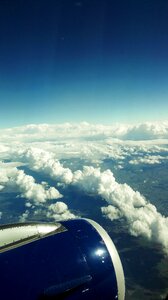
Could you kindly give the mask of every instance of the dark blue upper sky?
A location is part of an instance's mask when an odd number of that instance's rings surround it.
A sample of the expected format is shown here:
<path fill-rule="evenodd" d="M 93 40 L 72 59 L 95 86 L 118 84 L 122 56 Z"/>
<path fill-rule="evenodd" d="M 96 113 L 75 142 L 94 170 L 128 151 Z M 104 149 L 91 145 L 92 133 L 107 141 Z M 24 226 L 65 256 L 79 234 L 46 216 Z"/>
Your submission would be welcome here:
<path fill-rule="evenodd" d="M 67 121 L 76 122 L 85 120 L 91 122 L 107 123 L 166 119 L 168 110 L 168 0 L 85 0 L 81 1 L 69 0 L 14 0 L 0 0 L 0 102 L 1 106 L 0 115 L 0 127 L 12 126 L 29 123 L 55 123 Z"/>

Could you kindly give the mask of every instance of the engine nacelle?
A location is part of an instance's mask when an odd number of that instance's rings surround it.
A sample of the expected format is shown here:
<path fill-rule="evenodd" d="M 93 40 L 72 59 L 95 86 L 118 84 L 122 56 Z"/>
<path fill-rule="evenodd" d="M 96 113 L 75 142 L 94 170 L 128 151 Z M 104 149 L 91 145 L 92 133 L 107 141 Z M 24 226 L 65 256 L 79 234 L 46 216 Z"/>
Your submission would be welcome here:
<path fill-rule="evenodd" d="M 125 295 L 125 284 L 123 270 L 118 253 L 111 239 L 107 233 L 100 225 L 93 221 L 88 219 L 77 219 L 75 220 L 64 221 L 55 224 L 51 223 L 32 223 L 5 225 L 0 227 L 0 278 L 1 286 L 0 295 L 1 299 L 33 300 L 38 299 L 73 299 L 98 299 L 102 300 L 115 299 L 123 300 Z"/>

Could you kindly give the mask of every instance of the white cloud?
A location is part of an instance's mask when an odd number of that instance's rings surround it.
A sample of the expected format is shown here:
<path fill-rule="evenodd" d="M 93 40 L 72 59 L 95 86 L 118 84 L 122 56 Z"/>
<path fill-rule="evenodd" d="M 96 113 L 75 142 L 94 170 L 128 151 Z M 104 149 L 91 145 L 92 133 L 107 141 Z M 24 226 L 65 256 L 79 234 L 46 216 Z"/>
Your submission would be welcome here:
<path fill-rule="evenodd" d="M 51 177 L 67 184 L 71 182 L 73 174 L 69 168 L 64 168 L 60 163 L 58 160 L 55 160 L 53 154 L 43 150 L 35 148 L 31 148 L 19 154 L 22 157 L 23 161 L 26 161 L 31 169 L 36 170 L 34 171 L 39 171 L 43 172 Z"/>
<path fill-rule="evenodd" d="M 101 209 L 102 213 L 108 217 L 111 221 L 118 219 L 123 216 L 121 215 L 123 214 L 121 214 L 119 209 L 111 205 L 106 206 L 108 207 L 102 207 Z"/>
<path fill-rule="evenodd" d="M 23 197 L 32 201 L 37 204 L 43 203 L 47 201 L 48 200 L 61 198 L 62 196 L 56 188 L 52 187 L 51 187 L 47 189 L 42 185 L 38 183 L 36 183 L 34 178 L 30 175 L 26 175 L 23 170 L 18 170 L 17 168 L 13 167 L 9 168 L 5 163 L 1 164 L 0 175 L 0 182 L 1 190 L 16 191 L 20 193 L 22 198 Z"/>
<path fill-rule="evenodd" d="M 19 170 L 15 167 L 13 163 L 9 164 L 1 163 L 0 176 L 1 190 L 12 192 L 16 192 L 20 194 L 20 196 L 25 198 L 28 200 L 25 205 L 27 209 L 20 217 L 19 220 L 24 223 L 28 218 L 30 214 L 30 210 L 28 210 L 37 206 L 42 205 L 48 200 L 57 199 L 62 198 L 62 196 L 56 188 L 52 187 L 48 187 L 48 185 L 45 181 L 40 184 L 35 182 L 35 180 L 32 176 L 25 174 L 23 170 Z M 55 221 L 68 219 L 75 218 L 75 215 L 70 212 L 67 205 L 63 202 L 57 202 L 54 204 L 52 204 L 44 208 L 48 210 L 46 214 L 48 218 L 54 219 Z M 38 208 L 33 212 L 39 214 Z M 62 167 L 59 163 L 58 166 Z M 0 219 L 2 214 L 0 213 Z M 64 175 L 62 178 L 65 179 Z M 48 167 L 48 172 L 50 169 Z M 42 152 L 38 152 L 39 154 Z"/>
<path fill-rule="evenodd" d="M 25 205 L 28 209 L 29 208 L 33 206 L 32 203 L 28 202 L 27 201 Z"/>
<path fill-rule="evenodd" d="M 71 219 L 76 218 L 76 216 L 70 212 L 67 205 L 63 202 L 56 202 L 55 204 L 51 204 L 48 208 L 47 218 L 48 217 L 54 219 L 55 221 Z"/>
<path fill-rule="evenodd" d="M 72 124 L 68 123 L 51 125 L 47 124 L 32 124 L 20 127 L 11 128 L 5 129 L 0 130 L 1 137 L 1 141 L 5 142 L 12 141 L 28 142 L 37 141 L 49 141 L 74 139 L 78 138 L 83 140 L 103 140 L 107 138 L 115 138 L 123 140 L 129 139 L 130 140 L 140 140 L 163 139 L 168 139 L 168 121 L 160 122 L 150 122 L 140 123 L 135 125 L 127 124 L 115 124 L 111 125 L 91 124 L 84 122 L 77 124 Z"/>
<path fill-rule="evenodd" d="M 52 219 L 55 221 L 57 221 L 71 219 L 77 218 L 77 216 L 70 212 L 67 205 L 63 202 L 58 201 L 58 202 L 51 204 L 47 207 L 47 211 L 46 214 L 47 218 Z M 30 214 L 30 210 L 28 209 L 19 217 L 20 222 L 24 222 L 28 219 Z M 38 215 L 39 216 L 42 214 L 44 214 L 44 210 L 38 208 L 34 210 L 34 215 Z M 30 208 L 30 206 L 27 207 Z"/>
<path fill-rule="evenodd" d="M 19 220 L 20 222 L 24 222 L 27 221 L 27 220 L 29 216 L 29 210 L 27 210 L 20 216 Z"/>
<path fill-rule="evenodd" d="M 135 159 L 130 160 L 129 163 L 134 165 L 143 164 L 161 164 L 164 160 L 168 160 L 168 157 L 167 156 L 165 157 L 158 155 L 147 155 L 149 156 L 139 157 Z"/>
<path fill-rule="evenodd" d="M 84 167 L 83 171 L 78 171 L 74 173 L 73 184 L 77 185 L 84 190 L 90 193 L 101 195 L 103 199 L 107 201 L 110 205 L 107 207 L 103 207 L 102 211 L 106 216 L 112 220 L 123 217 L 125 218 L 129 226 L 129 230 L 132 235 L 137 236 L 142 236 L 147 238 L 162 245 L 165 252 L 168 254 L 168 218 L 166 218 L 159 213 L 154 205 L 148 203 L 146 199 L 138 192 L 133 190 L 129 185 L 125 184 L 121 184 L 117 183 L 112 172 L 108 170 L 101 172 L 100 169 L 96 169 L 92 167 Z"/>
<path fill-rule="evenodd" d="M 69 169 L 62 166 L 59 161 L 55 161 L 51 153 L 51 155 L 45 151 L 33 149 L 29 149 L 24 155 L 29 161 L 31 168 L 40 172 L 43 172 L 54 179 L 62 182 L 65 184 L 73 184 L 89 194 L 100 195 L 111 206 L 101 209 L 103 213 L 112 220 L 121 217 L 125 218 L 125 219 L 129 225 L 129 232 L 135 236 L 143 236 L 153 241 L 161 243 L 165 251 L 168 253 L 168 240 L 165 236 L 168 229 L 168 219 L 163 216 L 157 211 L 155 206 L 147 202 L 145 198 L 138 192 L 133 190 L 129 185 L 117 183 L 112 172 L 108 170 L 101 172 L 100 168 L 95 168 L 91 166 L 84 166 L 83 170 L 78 170 L 73 172 Z M 57 213 L 55 214 L 53 210 L 53 206 L 51 206 L 51 210 L 54 217 L 56 220 L 58 218 Z M 63 213 L 61 217 L 65 217 Z"/>
<path fill-rule="evenodd" d="M 102 208 L 102 213 L 112 220 L 123 218 L 127 221 L 130 233 L 136 236 L 142 236 L 161 244 L 168 254 L 168 219 L 163 216 L 157 211 L 155 206 L 151 204 L 138 192 L 134 191 L 131 187 L 126 184 L 119 184 L 110 170 L 102 172 L 99 168 L 85 166 L 82 170 L 73 171 L 69 168 L 65 168 L 57 158 L 62 159 L 71 158 L 86 159 L 93 163 L 108 158 L 118 161 L 118 165 L 124 168 L 124 161 L 127 157 L 130 164 L 146 163 L 151 164 L 160 163 L 167 159 L 168 147 L 168 121 L 164 122 L 146 123 L 136 125 L 120 124 L 109 126 L 89 124 L 85 122 L 78 124 L 70 124 L 50 125 L 46 124 L 32 125 L 8 129 L 4 129 L 0 131 L 1 136 L 0 155 L 0 159 L 9 159 L 13 161 L 13 166 L 5 163 L 5 168 L 1 162 L 0 175 L 0 190 L 15 190 L 27 199 L 27 209 L 31 209 L 31 204 L 36 205 L 40 203 L 44 203 L 49 199 L 58 199 L 62 196 L 55 187 L 48 187 L 45 183 L 37 184 L 33 177 L 25 174 L 22 170 L 16 168 L 26 163 L 30 169 L 47 175 L 57 182 L 66 185 L 73 185 L 90 194 L 99 195 L 107 202 L 108 206 Z M 56 220 L 73 216 L 64 202 L 58 202 L 49 206 L 47 216 Z M 28 210 L 22 215 L 23 219 L 28 217 Z"/>
<path fill-rule="evenodd" d="M 102 208 L 102 211 L 109 219 L 114 220 L 122 217 L 126 219 L 129 226 L 129 230 L 132 235 L 137 236 L 142 236 L 147 238 L 152 241 L 160 243 L 163 247 L 164 251 L 168 254 L 168 219 L 161 215 L 157 210 L 155 206 L 147 202 L 145 198 L 138 192 L 134 191 L 131 187 L 126 184 L 120 184 L 116 182 L 114 176 L 110 170 L 107 170 L 101 173 L 100 169 L 96 169 L 92 167 L 84 167 L 83 171 L 78 171 L 74 173 L 73 183 L 78 185 L 87 192 L 101 195 L 110 205 Z"/>
<path fill-rule="evenodd" d="M 29 125 L 21 127 L 0 130 L 1 137 L 0 152 L 0 159 L 8 159 L 21 164 L 25 163 L 25 160 L 20 161 L 20 156 L 29 149 L 33 148 L 38 150 L 26 154 L 28 162 L 35 160 L 36 166 L 38 169 L 37 158 L 38 157 L 40 165 L 40 152 L 42 149 L 47 152 L 42 157 L 44 168 L 49 164 L 47 156 L 47 153 L 50 153 L 50 168 L 56 176 L 51 160 L 54 159 L 55 169 L 57 168 L 57 176 L 64 176 L 68 178 L 64 180 L 68 183 L 70 174 L 66 174 L 65 169 L 63 174 L 56 164 L 56 159 L 77 158 L 87 159 L 92 162 L 101 161 L 107 158 L 110 158 L 121 161 L 128 157 L 132 156 L 131 160 L 135 159 L 139 156 L 150 155 L 162 155 L 161 152 L 168 152 L 168 121 L 165 122 L 145 123 L 136 125 L 118 124 L 109 126 L 101 125 L 95 125 L 84 122 L 79 124 L 69 124 L 69 123 L 54 125 L 45 124 L 35 125 Z"/>
<path fill-rule="evenodd" d="M 78 171 L 74 173 L 73 184 L 77 185 L 81 188 L 89 193 L 97 194 L 102 196 L 111 206 L 107 208 L 103 208 L 102 211 L 105 214 L 112 220 L 117 218 L 124 217 L 129 225 L 129 232 L 135 236 L 143 236 L 155 242 L 161 243 L 167 254 L 168 252 L 168 238 L 167 234 L 168 230 L 168 219 L 163 216 L 157 211 L 155 206 L 147 202 L 143 196 L 138 192 L 134 191 L 131 187 L 126 184 L 120 184 L 116 182 L 114 177 L 111 171 L 107 170 L 103 172 L 100 172 L 100 169 L 96 169 L 92 167 L 84 167 L 83 171 Z"/>
<path fill-rule="evenodd" d="M 168 121 L 164 121 L 166 122 L 149 122 L 141 123 L 137 125 L 130 127 L 126 134 L 124 138 L 126 139 L 137 140 L 142 140 L 161 139 L 167 139 L 168 137 Z"/>

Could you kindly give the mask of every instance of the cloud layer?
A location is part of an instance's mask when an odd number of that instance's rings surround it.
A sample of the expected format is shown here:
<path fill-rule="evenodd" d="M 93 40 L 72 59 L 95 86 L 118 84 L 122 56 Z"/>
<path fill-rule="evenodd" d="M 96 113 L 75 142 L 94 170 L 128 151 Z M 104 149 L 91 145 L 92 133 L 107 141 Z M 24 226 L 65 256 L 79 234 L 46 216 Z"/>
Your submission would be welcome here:
<path fill-rule="evenodd" d="M 0 166 L 0 191 L 14 191 L 22 197 L 27 199 L 25 212 L 21 215 L 21 220 L 24 221 L 28 218 L 33 204 L 35 207 L 35 212 L 40 214 L 40 207 L 45 208 L 47 217 L 56 220 L 75 217 L 64 202 L 57 200 L 64 196 L 58 190 L 60 185 L 67 186 L 71 185 L 85 193 L 102 196 L 102 206 L 101 210 L 104 216 L 111 220 L 124 219 L 131 234 L 135 236 L 141 236 L 161 245 L 168 255 L 168 219 L 159 213 L 154 205 L 148 202 L 138 191 L 134 191 L 128 184 L 121 184 L 117 182 L 112 171 L 99 168 L 104 160 L 109 159 L 115 161 L 117 169 L 124 168 L 124 163 L 134 166 L 134 165 L 153 164 L 160 164 L 168 160 L 168 122 L 152 123 L 146 123 L 135 125 L 117 125 L 113 126 L 93 125 L 85 123 L 75 124 L 50 125 L 46 124 L 38 125 L 29 125 L 21 127 L 1 130 L 0 158 L 4 161 Z M 33 177 L 27 174 L 21 169 L 24 165 L 36 172 L 42 174 L 51 179 L 55 182 L 55 186 L 49 187 L 46 182 L 37 183 Z M 71 168 L 71 163 L 66 168 L 60 160 L 64 160 L 68 159 L 72 162 L 73 157 L 79 161 L 83 159 L 83 167 L 79 168 Z M 52 199 L 52 204 L 47 201 Z M 11 163 L 5 163 L 6 159 Z"/>
<path fill-rule="evenodd" d="M 16 141 L 16 140 L 25 141 L 37 141 L 58 140 L 75 138 L 82 139 L 92 139 L 98 140 L 108 138 L 115 138 L 123 140 L 141 140 L 164 139 L 168 139 L 168 120 L 163 122 L 150 122 L 140 123 L 135 125 L 125 124 L 103 125 L 97 124 L 97 125 L 84 122 L 77 124 L 72 124 L 68 123 L 52 125 L 46 124 L 38 124 L 40 125 L 33 124 L 20 127 L 11 128 L 5 129 L 0 130 L 1 137 L 1 141 L 7 141 L 11 140 Z"/>
<path fill-rule="evenodd" d="M 125 219 L 128 225 L 130 233 L 135 236 L 142 236 L 146 238 L 162 245 L 165 252 L 168 253 L 168 219 L 163 216 L 157 211 L 156 207 L 147 201 L 138 191 L 134 191 L 128 184 L 119 184 L 115 179 L 113 174 L 109 169 L 103 172 L 98 168 L 91 166 L 84 166 L 82 170 L 78 170 L 73 172 L 68 168 L 64 168 L 62 164 L 57 160 L 55 160 L 52 153 L 42 150 L 32 148 L 22 153 L 22 159 L 27 162 L 30 168 L 38 172 L 47 174 L 49 176 L 57 182 L 60 182 L 66 185 L 72 185 L 79 188 L 86 193 L 101 196 L 108 204 L 108 206 L 102 208 L 102 213 L 112 221 L 116 219 L 123 218 Z M 57 219 L 57 213 L 59 209 L 58 203 L 54 206 L 50 205 L 48 216 L 52 212 L 55 219 Z M 62 215 L 64 219 L 64 214 L 62 214 Z"/>

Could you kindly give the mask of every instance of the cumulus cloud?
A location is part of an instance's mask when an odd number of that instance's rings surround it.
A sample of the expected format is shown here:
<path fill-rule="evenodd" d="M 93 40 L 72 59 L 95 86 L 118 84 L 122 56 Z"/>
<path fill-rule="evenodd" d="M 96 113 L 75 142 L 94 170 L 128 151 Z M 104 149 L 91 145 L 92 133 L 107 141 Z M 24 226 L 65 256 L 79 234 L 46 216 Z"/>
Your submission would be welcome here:
<path fill-rule="evenodd" d="M 15 192 L 19 193 L 19 197 L 20 196 L 27 199 L 27 201 L 25 205 L 27 209 L 19 218 L 20 222 L 25 222 L 29 217 L 30 213 L 30 209 L 35 208 L 40 205 L 40 206 L 46 203 L 47 200 L 51 200 L 58 199 L 62 198 L 62 196 L 58 190 L 54 187 L 48 187 L 48 185 L 45 181 L 40 184 L 35 182 L 35 180 L 32 176 L 25 174 L 24 170 L 19 170 L 15 167 L 13 163 L 1 163 L 0 174 L 0 186 L 2 191 Z M 57 202 L 48 206 L 45 206 L 45 210 L 47 210 L 46 216 L 49 218 L 54 219 L 55 221 L 75 218 L 75 215 L 70 212 L 67 205 L 63 202 Z M 33 212 L 39 214 L 38 208 Z M 0 217 L 1 219 L 2 214 L 1 212 Z M 64 175 L 62 178 L 64 179 Z"/>
<path fill-rule="evenodd" d="M 69 211 L 68 206 L 63 202 L 59 202 L 59 201 L 55 203 L 50 205 L 48 208 L 48 210 L 47 217 L 50 218 L 54 219 L 56 221 L 70 219 L 76 218 L 76 216 Z"/>
<path fill-rule="evenodd" d="M 39 171 L 43 172 L 48 175 L 52 178 L 57 179 L 57 180 L 67 184 L 71 182 L 73 174 L 69 168 L 64 168 L 58 160 L 55 160 L 53 154 L 47 151 L 42 150 L 37 148 L 31 148 L 27 150 L 20 153 L 21 158 L 22 156 L 23 161 L 25 161 L 28 163 L 30 168 L 36 171 Z"/>
<path fill-rule="evenodd" d="M 134 191 L 129 185 L 117 183 L 112 172 L 108 170 L 101 172 L 100 168 L 96 168 L 91 166 L 84 166 L 82 170 L 78 170 L 73 172 L 69 169 L 64 167 L 59 161 L 55 161 L 52 155 L 44 151 L 32 149 L 23 154 L 28 158 L 31 167 L 35 170 L 42 172 L 52 177 L 53 179 L 58 180 L 64 183 L 73 185 L 90 194 L 91 193 L 95 195 L 99 195 L 110 205 L 107 207 L 102 207 L 102 213 L 112 220 L 120 218 L 124 218 L 129 225 L 129 231 L 132 235 L 145 237 L 155 242 L 161 243 L 164 249 L 168 254 L 168 236 L 166 236 L 168 229 L 168 219 L 163 216 L 157 211 L 155 206 L 147 202 L 147 201 L 138 191 Z M 63 204 L 56 204 L 56 206 L 51 205 L 48 217 L 52 214 L 56 221 L 58 217 L 55 213 L 54 209 L 58 210 L 66 206 L 59 206 Z M 64 218 L 64 213 L 62 213 L 62 217 Z"/>
<path fill-rule="evenodd" d="M 128 158 L 131 163 L 136 164 L 138 157 L 143 157 L 146 155 L 156 156 L 168 153 L 168 143 L 167 134 L 168 122 L 152 123 L 146 123 L 134 125 L 122 124 L 118 124 L 109 126 L 101 125 L 95 125 L 84 122 L 79 124 L 70 124 L 68 123 L 56 125 L 43 124 L 37 125 L 29 125 L 21 127 L 0 130 L 1 138 L 0 159 L 6 159 L 14 161 L 12 162 L 24 163 L 27 161 L 28 164 L 36 165 L 36 171 L 40 165 L 40 169 L 43 160 L 43 168 L 47 173 L 49 168 L 53 177 L 57 176 L 58 179 L 64 177 L 65 184 L 66 183 L 70 182 L 72 175 L 70 171 L 61 168 L 56 158 L 59 159 L 82 158 L 91 162 L 95 165 L 99 165 L 105 158 L 110 158 L 118 162 L 118 164 Z"/>
<path fill-rule="evenodd" d="M 0 130 L 1 137 L 1 141 L 21 141 L 25 142 L 32 141 L 38 141 L 59 140 L 70 139 L 74 138 L 83 139 L 102 140 L 108 138 L 115 138 L 123 140 L 127 139 L 132 140 L 162 139 L 168 139 L 168 121 L 163 122 L 150 122 L 140 123 L 135 125 L 127 124 L 115 124 L 111 125 L 91 124 L 84 122 L 77 124 L 73 124 L 69 123 L 49 125 L 50 124 L 32 124 L 20 127 L 11 128 L 5 129 Z"/>
<path fill-rule="evenodd" d="M 102 213 L 112 221 L 118 219 L 123 216 L 119 209 L 111 205 L 106 206 L 108 207 L 102 207 L 101 209 Z"/>
<path fill-rule="evenodd" d="M 20 222 L 24 222 L 28 219 L 30 211 L 29 213 L 29 210 L 27 210 L 20 216 L 19 220 Z"/>
<path fill-rule="evenodd" d="M 167 121 L 163 122 L 147 122 L 138 124 L 131 127 L 130 126 L 127 132 L 124 136 L 125 139 L 138 140 L 142 140 L 161 139 L 167 139 L 168 137 L 168 122 Z"/>
<path fill-rule="evenodd" d="M 14 167 L 10 167 L 4 163 L 5 164 L 1 164 L 0 175 L 0 183 L 1 191 L 7 189 L 5 190 L 13 191 L 13 190 L 18 192 L 22 195 L 20 196 L 23 197 L 34 202 L 36 204 L 44 203 L 48 200 L 61 198 L 62 196 L 56 188 L 52 187 L 46 189 L 44 185 L 35 182 L 35 180 L 32 176 L 28 175 L 25 174 L 23 170 L 18 170 L 18 169 Z"/>
<path fill-rule="evenodd" d="M 107 158 L 111 158 L 115 160 L 123 160 L 127 158 L 134 159 L 134 156 L 154 155 L 161 154 L 162 151 L 168 153 L 168 137 L 167 133 L 168 129 L 168 122 L 164 122 L 146 123 L 134 125 L 122 124 L 110 125 L 90 124 L 85 122 L 77 124 L 70 124 L 70 123 L 51 125 L 47 124 L 41 124 L 37 125 L 33 124 L 25 126 L 0 130 L 1 137 L 0 152 L 0 159 L 6 159 L 20 162 L 20 155 L 29 148 L 42 149 L 47 152 L 53 153 L 53 158 L 57 157 L 57 159 L 78 158 L 87 159 L 93 163 L 97 161 L 98 163 Z M 27 158 L 29 161 L 34 159 L 32 155 L 40 157 L 39 149 L 36 154 L 31 153 L 29 158 L 27 153 Z M 48 162 L 47 154 L 45 158 Z M 50 164 L 52 170 L 55 170 Z M 60 169 L 60 176 L 62 176 Z M 68 173 L 67 177 L 71 175 Z M 58 166 L 56 166 L 58 171 Z"/>
<path fill-rule="evenodd" d="M 113 158 L 116 162 L 118 159 L 118 166 L 124 167 L 124 160 L 127 160 L 131 165 L 141 163 L 153 164 L 160 163 L 167 159 L 168 129 L 168 121 L 164 122 L 146 123 L 136 125 L 122 124 L 118 124 L 110 126 L 100 125 L 95 125 L 84 122 L 79 124 L 69 124 L 51 125 L 45 124 L 24 126 L 11 129 L 4 129 L 0 131 L 2 144 L 0 148 L 0 159 L 11 159 L 15 165 L 3 168 L 0 169 L 0 191 L 16 189 L 23 197 L 27 198 L 27 209 L 22 216 L 22 220 L 27 218 L 32 204 L 36 205 L 44 203 L 49 199 L 58 199 L 62 196 L 55 187 L 48 188 L 45 183 L 37 184 L 33 177 L 28 175 L 23 171 L 16 168 L 21 164 L 27 164 L 30 169 L 47 175 L 58 183 L 65 185 L 72 185 L 90 194 L 101 196 L 107 203 L 107 207 L 102 207 L 102 213 L 112 221 L 123 217 L 127 222 L 129 228 L 129 232 L 135 236 L 142 236 L 161 244 L 168 254 L 168 239 L 167 235 L 168 227 L 168 218 L 166 218 L 159 213 L 154 205 L 150 204 L 139 192 L 135 191 L 127 184 L 119 184 L 110 170 L 102 171 L 98 168 L 94 166 L 86 166 L 81 170 L 73 171 L 69 168 L 65 167 L 57 158 L 63 159 L 75 157 L 85 159 L 90 159 L 95 162 L 108 158 Z M 48 207 L 47 216 L 55 220 L 73 217 L 65 203 L 57 202 Z"/>
<path fill-rule="evenodd" d="M 135 159 L 130 160 L 129 163 L 134 165 L 143 164 L 161 164 L 164 160 L 168 160 L 168 157 L 167 156 L 165 157 L 158 155 L 147 155 L 149 156 L 139 157 Z"/>
<path fill-rule="evenodd" d="M 108 202 L 109 206 L 102 208 L 103 214 L 107 216 L 109 219 L 113 220 L 121 218 L 125 218 L 129 226 L 129 230 L 132 235 L 137 236 L 142 236 L 148 238 L 148 239 L 161 244 L 163 247 L 165 252 L 168 254 L 168 219 L 161 215 L 157 210 L 155 206 L 150 203 L 138 192 L 133 190 L 129 185 L 125 184 L 121 184 L 117 183 L 112 172 L 108 170 L 101 172 L 100 169 L 96 169 L 92 167 L 84 167 L 83 171 L 75 171 L 73 179 L 73 184 L 75 184 L 87 192 L 97 194 L 102 196 L 102 198 Z"/>

